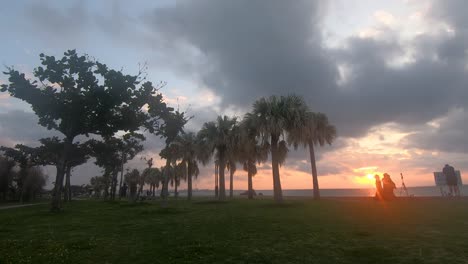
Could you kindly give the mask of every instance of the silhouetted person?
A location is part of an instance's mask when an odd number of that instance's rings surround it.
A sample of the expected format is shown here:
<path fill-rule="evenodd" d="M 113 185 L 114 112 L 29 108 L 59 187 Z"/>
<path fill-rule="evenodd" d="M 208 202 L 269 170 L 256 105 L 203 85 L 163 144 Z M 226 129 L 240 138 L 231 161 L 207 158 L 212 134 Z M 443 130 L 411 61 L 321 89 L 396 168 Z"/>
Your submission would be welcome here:
<path fill-rule="evenodd" d="M 446 164 L 443 169 L 442 171 L 446 178 L 446 182 L 449 188 L 449 195 L 452 196 L 459 196 L 458 181 L 455 171 L 454 167 L 450 166 L 451 165 Z"/>
<path fill-rule="evenodd" d="M 374 199 L 378 200 L 382 200 L 383 196 L 383 190 L 381 181 L 379 175 L 376 175 L 374 176 L 375 180 L 376 191 Z"/>
<path fill-rule="evenodd" d="M 121 189 L 121 193 L 120 191 L 121 197 L 126 197 L 127 193 L 127 189 L 128 187 L 126 183 L 124 183 Z"/>
<path fill-rule="evenodd" d="M 396 186 L 395 184 L 391 179 L 389 174 L 385 173 L 384 173 L 382 181 L 383 192 L 382 192 L 384 200 L 391 200 L 395 198 L 394 191 L 395 188 L 396 190 Z"/>

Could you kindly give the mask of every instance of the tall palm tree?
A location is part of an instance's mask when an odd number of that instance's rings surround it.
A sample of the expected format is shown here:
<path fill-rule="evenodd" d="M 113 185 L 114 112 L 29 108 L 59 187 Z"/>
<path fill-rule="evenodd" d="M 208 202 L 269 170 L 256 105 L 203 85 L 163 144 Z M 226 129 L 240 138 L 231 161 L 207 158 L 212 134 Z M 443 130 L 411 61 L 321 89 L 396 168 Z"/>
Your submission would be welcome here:
<path fill-rule="evenodd" d="M 240 125 L 241 131 L 239 142 L 238 154 L 239 160 L 243 164 L 243 169 L 247 172 L 248 176 L 248 198 L 253 200 L 253 182 L 252 177 L 257 174 L 257 168 L 255 164 L 265 162 L 268 158 L 269 144 L 266 142 L 259 142 L 257 137 L 258 132 L 255 120 L 250 113 L 247 113 L 242 121 Z"/>
<path fill-rule="evenodd" d="M 153 197 L 155 197 L 156 187 L 159 188 L 159 183 L 160 183 L 162 179 L 162 175 L 161 171 L 157 168 L 155 168 L 149 167 L 151 168 L 147 168 L 143 171 L 145 182 L 150 185 L 150 190 L 152 194 Z"/>
<path fill-rule="evenodd" d="M 262 98 L 254 102 L 252 116 L 254 118 L 258 128 L 259 134 L 262 137 L 263 141 L 269 141 L 272 161 L 273 186 L 274 192 L 274 199 L 278 202 L 282 202 L 283 198 L 279 170 L 279 165 L 283 163 L 288 151 L 286 142 L 280 138 L 288 131 L 304 125 L 307 111 L 307 106 L 301 97 L 293 95 L 287 96 L 272 96 L 268 98 Z"/>
<path fill-rule="evenodd" d="M 230 173 L 230 195 L 229 193 L 230 198 L 233 198 L 233 177 L 237 169 L 236 165 L 239 160 L 239 153 L 241 145 L 241 130 L 238 124 L 235 124 L 231 130 L 228 137 L 228 147 L 226 157 L 226 166 Z"/>
<path fill-rule="evenodd" d="M 337 136 L 336 128 L 330 124 L 326 115 L 322 113 L 307 112 L 307 118 L 304 126 L 291 130 L 288 136 L 289 143 L 294 145 L 295 149 L 299 144 L 303 144 L 304 146 L 309 148 L 313 185 L 313 191 L 314 199 L 320 199 L 319 185 L 318 180 L 317 170 L 315 157 L 314 146 L 324 146 L 326 143 L 330 145 Z"/>
<path fill-rule="evenodd" d="M 201 153 L 204 151 L 198 144 L 196 135 L 190 131 L 189 133 L 185 133 L 178 136 L 173 143 L 178 160 L 180 160 L 181 168 L 181 172 L 187 179 L 187 197 L 190 201 L 192 197 L 192 176 L 197 177 L 199 173 L 198 162 L 200 155 L 208 155 L 205 153 Z"/>
<path fill-rule="evenodd" d="M 230 118 L 226 116 L 218 116 L 216 122 L 210 122 L 204 123 L 203 127 L 198 133 L 197 137 L 199 141 L 202 148 L 206 149 L 209 154 L 214 154 L 217 159 L 219 163 L 219 199 L 224 201 L 226 197 L 225 188 L 225 176 L 224 174 L 226 165 L 227 157 L 227 151 L 229 147 L 229 135 L 231 131 L 237 122 L 236 118 Z M 209 160 L 209 156 L 205 156 L 205 157 L 201 159 L 204 164 Z"/>
<path fill-rule="evenodd" d="M 218 198 L 219 184 L 218 185 L 219 178 L 218 174 L 219 170 L 219 164 L 218 160 L 216 160 L 214 161 L 215 169 L 215 197 Z"/>

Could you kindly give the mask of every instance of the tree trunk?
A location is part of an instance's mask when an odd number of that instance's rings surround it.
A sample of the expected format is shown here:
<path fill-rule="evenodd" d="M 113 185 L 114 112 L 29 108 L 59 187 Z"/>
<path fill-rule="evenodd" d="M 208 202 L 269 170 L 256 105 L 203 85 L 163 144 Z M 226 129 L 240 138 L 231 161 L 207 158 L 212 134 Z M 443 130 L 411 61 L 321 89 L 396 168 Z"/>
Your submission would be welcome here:
<path fill-rule="evenodd" d="M 233 179 L 234 171 L 231 165 L 230 174 L 230 198 L 233 198 Z"/>
<path fill-rule="evenodd" d="M 121 174 L 119 186 L 119 200 L 121 199 L 121 195 L 123 182 L 124 166 L 124 156 L 123 156 L 124 154 L 122 153 L 122 161 L 120 170 Z"/>
<path fill-rule="evenodd" d="M 252 174 L 250 164 L 251 164 L 249 159 L 248 164 L 248 199 L 253 199 L 253 189 Z"/>
<path fill-rule="evenodd" d="M 315 200 L 319 200 L 320 199 L 320 195 L 318 179 L 316 164 L 314 149 L 314 145 L 312 140 L 309 140 L 309 148 L 311 165 L 313 184 L 313 196 Z"/>
<path fill-rule="evenodd" d="M 218 171 L 219 177 L 219 200 L 225 200 L 226 196 L 225 183 L 225 164 L 224 157 L 221 153 L 219 160 L 219 173 Z"/>
<path fill-rule="evenodd" d="M 115 169 L 112 174 L 112 185 L 111 196 L 111 200 L 115 200 L 116 192 L 117 190 L 116 189 L 117 183 L 118 171 L 119 170 Z"/>
<path fill-rule="evenodd" d="M 68 190 L 68 202 L 71 202 L 72 200 L 71 184 L 71 169 L 73 168 L 70 168 L 68 172 L 67 170 L 67 176 L 68 186 L 67 184 Z"/>
<path fill-rule="evenodd" d="M 174 191 L 174 196 L 177 200 L 178 196 L 178 182 L 177 175 L 174 175 L 174 186 L 175 184 Z"/>
<path fill-rule="evenodd" d="M 65 177 L 66 177 L 65 181 L 64 196 L 64 202 L 69 202 L 71 200 L 70 187 L 70 181 L 71 167 L 69 166 L 66 167 L 66 172 Z"/>
<path fill-rule="evenodd" d="M 218 181 L 219 164 L 216 164 L 215 162 L 215 197 L 218 198 L 219 196 L 218 189 L 219 191 L 218 186 Z"/>
<path fill-rule="evenodd" d="M 188 184 L 187 191 L 187 199 L 190 200 L 192 199 L 192 167 L 191 162 L 188 162 L 187 175 L 187 180 Z"/>
<path fill-rule="evenodd" d="M 166 161 L 166 166 L 164 170 L 163 177 L 162 189 L 161 194 L 162 199 L 161 204 L 163 208 L 166 208 L 167 206 L 168 193 L 169 175 L 170 161 L 168 158 Z"/>
<path fill-rule="evenodd" d="M 65 172 L 65 169 L 68 158 L 69 153 L 72 146 L 72 144 L 73 138 L 66 137 L 64 141 L 64 147 L 63 154 L 60 161 L 57 166 L 57 172 L 56 176 L 55 185 L 53 192 L 51 204 L 51 211 L 53 212 L 60 211 L 61 207 L 61 200 L 63 181 L 64 176 Z"/>
<path fill-rule="evenodd" d="M 272 166 L 273 180 L 274 196 L 274 200 L 277 202 L 281 203 L 283 200 L 283 198 L 281 184 L 279 171 L 278 152 L 278 143 L 279 137 L 276 135 L 271 134 L 271 146 Z"/>

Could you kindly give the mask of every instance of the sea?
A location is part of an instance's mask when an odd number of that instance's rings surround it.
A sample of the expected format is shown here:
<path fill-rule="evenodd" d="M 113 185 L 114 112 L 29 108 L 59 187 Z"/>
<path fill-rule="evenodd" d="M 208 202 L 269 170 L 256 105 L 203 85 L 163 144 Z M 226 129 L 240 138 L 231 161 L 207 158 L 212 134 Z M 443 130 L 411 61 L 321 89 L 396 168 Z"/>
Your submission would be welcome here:
<path fill-rule="evenodd" d="M 426 186 L 422 186 L 420 187 L 408 187 L 406 191 L 401 188 L 397 188 L 394 192 L 396 196 L 405 197 L 409 196 L 414 197 L 439 197 L 448 195 L 448 187 Z M 375 188 L 361 188 L 359 189 L 320 189 L 320 195 L 323 197 L 370 197 L 375 195 Z M 285 189 L 283 192 L 283 196 L 296 197 L 313 197 L 313 189 Z M 205 197 L 214 196 L 215 194 L 214 190 L 198 189 L 194 189 L 193 196 L 198 197 Z M 269 196 L 273 196 L 273 190 L 255 190 L 257 195 Z M 468 185 L 462 185 L 460 188 L 460 192 L 462 196 L 468 195 Z M 234 196 L 239 196 L 247 190 L 234 190 L 233 192 Z M 179 190 L 179 196 L 186 196 L 187 194 L 186 190 Z M 229 190 L 227 189 L 225 194 L 229 195 Z"/>

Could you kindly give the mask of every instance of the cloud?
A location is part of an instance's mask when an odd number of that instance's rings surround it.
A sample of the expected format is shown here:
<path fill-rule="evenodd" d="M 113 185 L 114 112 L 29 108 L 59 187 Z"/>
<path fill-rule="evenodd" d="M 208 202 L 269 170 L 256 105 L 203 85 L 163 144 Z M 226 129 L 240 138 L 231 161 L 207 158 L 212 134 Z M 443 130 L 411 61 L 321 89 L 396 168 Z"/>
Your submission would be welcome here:
<path fill-rule="evenodd" d="M 411 134 L 402 139 L 402 143 L 404 147 L 416 148 L 428 150 L 432 151 L 436 151 L 468 154 L 468 142 L 466 139 L 466 135 L 468 131 L 468 114 L 464 109 L 456 108 L 443 117 L 435 120 L 421 127 L 418 131 Z"/>
<path fill-rule="evenodd" d="M 324 48 L 321 27 L 325 4 L 319 1 L 298 1 L 293 4 L 277 1 L 266 4 L 262 2 L 249 2 L 248 7 L 241 2 L 196 1 L 163 8 L 157 8 L 145 17 L 148 24 L 159 38 L 171 41 L 178 45 L 198 51 L 198 56 L 204 58 L 198 67 L 192 68 L 203 83 L 221 97 L 224 105 L 238 105 L 248 110 L 251 103 L 259 97 L 274 94 L 296 93 L 304 96 L 313 110 L 326 112 L 333 123 L 337 125 L 340 136 L 361 137 L 374 125 L 393 122 L 404 125 L 417 123 L 422 124 L 445 113 L 454 105 L 465 106 L 467 75 L 463 65 L 454 62 L 464 60 L 464 55 L 455 51 L 464 49 L 463 39 L 455 39 L 446 34 L 425 34 L 403 42 L 397 28 L 387 26 L 395 22 L 395 18 L 390 13 L 378 12 L 374 15 L 388 27 L 378 29 L 387 37 L 383 39 L 352 37 L 345 40 L 345 48 Z M 176 48 L 176 56 L 181 60 L 191 61 L 190 57 L 178 57 Z M 347 75 L 343 81 L 343 71 Z"/>
<path fill-rule="evenodd" d="M 33 146 L 37 146 L 40 138 L 56 136 L 60 136 L 59 132 L 48 130 L 38 124 L 39 119 L 37 117 L 34 113 L 15 110 L 7 112 L 4 113 L 0 113 L 0 130 L 1 140 L 9 144 L 8 146 L 12 147 L 16 144 L 20 143 Z"/>

